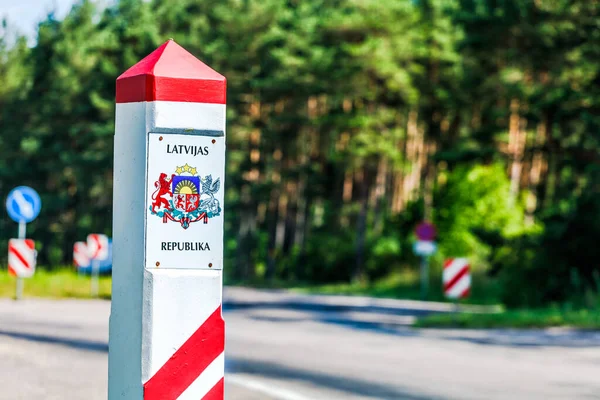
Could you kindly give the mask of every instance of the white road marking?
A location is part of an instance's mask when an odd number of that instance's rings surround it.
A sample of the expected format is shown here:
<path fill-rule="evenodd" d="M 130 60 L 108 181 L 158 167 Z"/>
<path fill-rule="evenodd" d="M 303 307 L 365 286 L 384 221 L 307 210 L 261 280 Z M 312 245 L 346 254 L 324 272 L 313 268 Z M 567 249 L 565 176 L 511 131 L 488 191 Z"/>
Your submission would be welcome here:
<path fill-rule="evenodd" d="M 263 393 L 267 395 L 275 398 L 278 400 L 316 400 L 313 398 L 305 397 L 293 391 L 274 386 L 270 384 L 262 383 L 256 380 L 242 376 L 238 374 L 226 373 L 225 378 L 225 382 L 246 388 L 254 391 Z"/>

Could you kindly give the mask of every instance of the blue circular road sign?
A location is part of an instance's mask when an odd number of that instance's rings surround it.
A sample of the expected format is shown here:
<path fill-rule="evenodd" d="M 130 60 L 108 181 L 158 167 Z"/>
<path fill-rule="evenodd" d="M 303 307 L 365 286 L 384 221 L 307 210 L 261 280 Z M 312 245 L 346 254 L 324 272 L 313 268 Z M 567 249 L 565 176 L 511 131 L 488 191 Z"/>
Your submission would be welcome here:
<path fill-rule="evenodd" d="M 28 223 L 34 220 L 38 216 L 41 209 L 41 199 L 37 192 L 32 188 L 24 186 L 20 186 L 13 189 L 9 194 L 6 201 L 7 212 L 12 220 L 19 223 L 23 222 Z"/>

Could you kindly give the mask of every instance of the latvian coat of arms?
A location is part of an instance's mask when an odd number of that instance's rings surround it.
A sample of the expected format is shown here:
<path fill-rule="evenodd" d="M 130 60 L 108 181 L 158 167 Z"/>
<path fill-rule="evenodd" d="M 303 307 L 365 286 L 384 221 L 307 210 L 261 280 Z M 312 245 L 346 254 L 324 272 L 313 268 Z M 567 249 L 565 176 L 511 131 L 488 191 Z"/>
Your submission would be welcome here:
<path fill-rule="evenodd" d="M 184 229 L 188 228 L 190 224 L 201 220 L 206 224 L 209 219 L 220 215 L 221 209 L 219 202 L 215 197 L 220 188 L 220 177 L 213 182 L 212 176 L 208 175 L 203 178 L 199 175 L 196 168 L 186 164 L 178 168 L 170 176 L 166 173 L 161 173 L 154 185 L 156 189 L 152 195 L 152 203 L 149 208 L 152 215 L 162 218 L 164 224 L 169 221 L 179 222 Z"/>

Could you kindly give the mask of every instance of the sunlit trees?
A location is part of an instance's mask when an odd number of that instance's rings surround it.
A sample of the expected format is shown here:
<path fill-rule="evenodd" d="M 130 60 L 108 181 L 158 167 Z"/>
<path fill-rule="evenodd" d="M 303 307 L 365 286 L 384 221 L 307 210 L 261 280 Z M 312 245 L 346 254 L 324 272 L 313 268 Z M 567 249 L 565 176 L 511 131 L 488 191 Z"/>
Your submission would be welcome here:
<path fill-rule="evenodd" d="M 92 231 L 110 232 L 112 189 L 112 144 L 115 78 L 123 71 L 171 37 L 228 78 L 228 120 L 226 258 L 228 275 L 238 280 L 276 278 L 321 281 L 373 279 L 412 263 L 410 234 L 415 223 L 424 218 L 439 223 L 442 256 L 456 256 L 455 252 L 473 252 L 479 268 L 510 271 L 516 260 L 505 256 L 509 248 L 524 252 L 533 243 L 550 243 L 573 226 L 572 221 L 594 207 L 600 144 L 598 4 L 590 1 L 507 0 L 499 3 L 473 0 L 309 0 L 284 2 L 276 0 L 152 0 L 122 0 L 104 10 L 81 0 L 61 22 L 50 16 L 40 23 L 35 44 L 28 48 L 24 39 L 0 41 L 0 162 L 1 190 L 5 193 L 16 184 L 29 184 L 41 191 L 45 210 L 31 228 L 43 246 L 39 261 L 52 264 L 68 262 L 73 241 Z M 560 262 L 564 271 L 573 270 L 591 288 L 592 261 L 584 257 L 573 266 L 566 255 Z M 523 257 L 532 266 L 560 259 L 560 255 L 541 252 L 537 258 Z M 577 243 L 590 245 L 595 240 L 587 229 Z M 9 237 L 13 225 L 2 219 L 3 238 Z"/>

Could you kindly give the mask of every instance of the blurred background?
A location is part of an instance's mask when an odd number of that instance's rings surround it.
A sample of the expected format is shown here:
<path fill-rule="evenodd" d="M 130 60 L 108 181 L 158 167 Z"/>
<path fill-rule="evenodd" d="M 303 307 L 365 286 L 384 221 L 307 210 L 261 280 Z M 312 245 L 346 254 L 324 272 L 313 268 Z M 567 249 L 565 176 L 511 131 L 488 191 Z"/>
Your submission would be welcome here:
<path fill-rule="evenodd" d="M 345 294 L 420 300 L 419 258 L 413 251 L 415 225 L 427 220 L 435 225 L 437 250 L 430 258 L 428 300 L 444 301 L 441 279 L 445 259 L 465 256 L 470 263 L 473 280 L 469 303 L 500 306 L 503 311 L 492 316 L 465 314 L 417 320 L 423 324 L 480 327 L 600 326 L 600 88 L 600 3 L 596 0 L 237 0 L 0 1 L 0 15 L 4 15 L 0 45 L 0 190 L 4 198 L 15 185 L 30 185 L 40 193 L 43 205 L 41 216 L 28 226 L 28 235 L 37 241 L 39 273 L 26 283 L 25 295 L 87 296 L 87 285 L 79 291 L 73 266 L 72 244 L 94 231 L 111 235 L 115 78 L 170 37 L 228 79 L 225 262 L 226 284 L 267 288 L 294 288 L 295 292 Z M 11 296 L 14 290 L 6 271 L 7 240 L 16 235 L 16 223 L 0 217 L 0 294 Z M 110 277 L 103 278 L 102 296 L 110 297 Z M 53 293 L 48 281 L 59 280 Z"/>
<path fill-rule="evenodd" d="M 479 285 L 474 285 L 473 298 L 519 306 L 539 306 L 568 300 L 592 306 L 599 288 L 600 230 L 600 48 L 598 2 L 551 0 L 490 2 L 471 0 L 386 1 L 304 0 L 161 1 L 75 2 L 74 6 L 29 0 L 6 9 L 13 14 L 4 20 L 0 48 L 0 175 L 0 191 L 6 195 L 15 185 L 31 185 L 42 195 L 43 211 L 27 230 L 38 242 L 38 263 L 48 270 L 71 264 L 73 243 L 91 232 L 111 233 L 115 78 L 170 37 L 228 78 L 228 139 L 226 201 L 226 273 L 230 282 L 321 284 L 353 281 L 360 288 L 376 282 L 388 295 L 419 296 L 411 288 L 418 262 L 412 251 L 414 225 L 425 219 L 437 226 L 439 250 L 431 261 L 436 283 L 445 257 L 469 257 Z M 6 240 L 16 234 L 16 224 L 4 217 L 0 221 L 0 254 L 6 254 Z M 50 12 L 32 34 L 32 23 L 20 19 L 54 8 L 58 12 Z M 438 285 L 432 285 L 432 296 L 442 298 Z"/>

